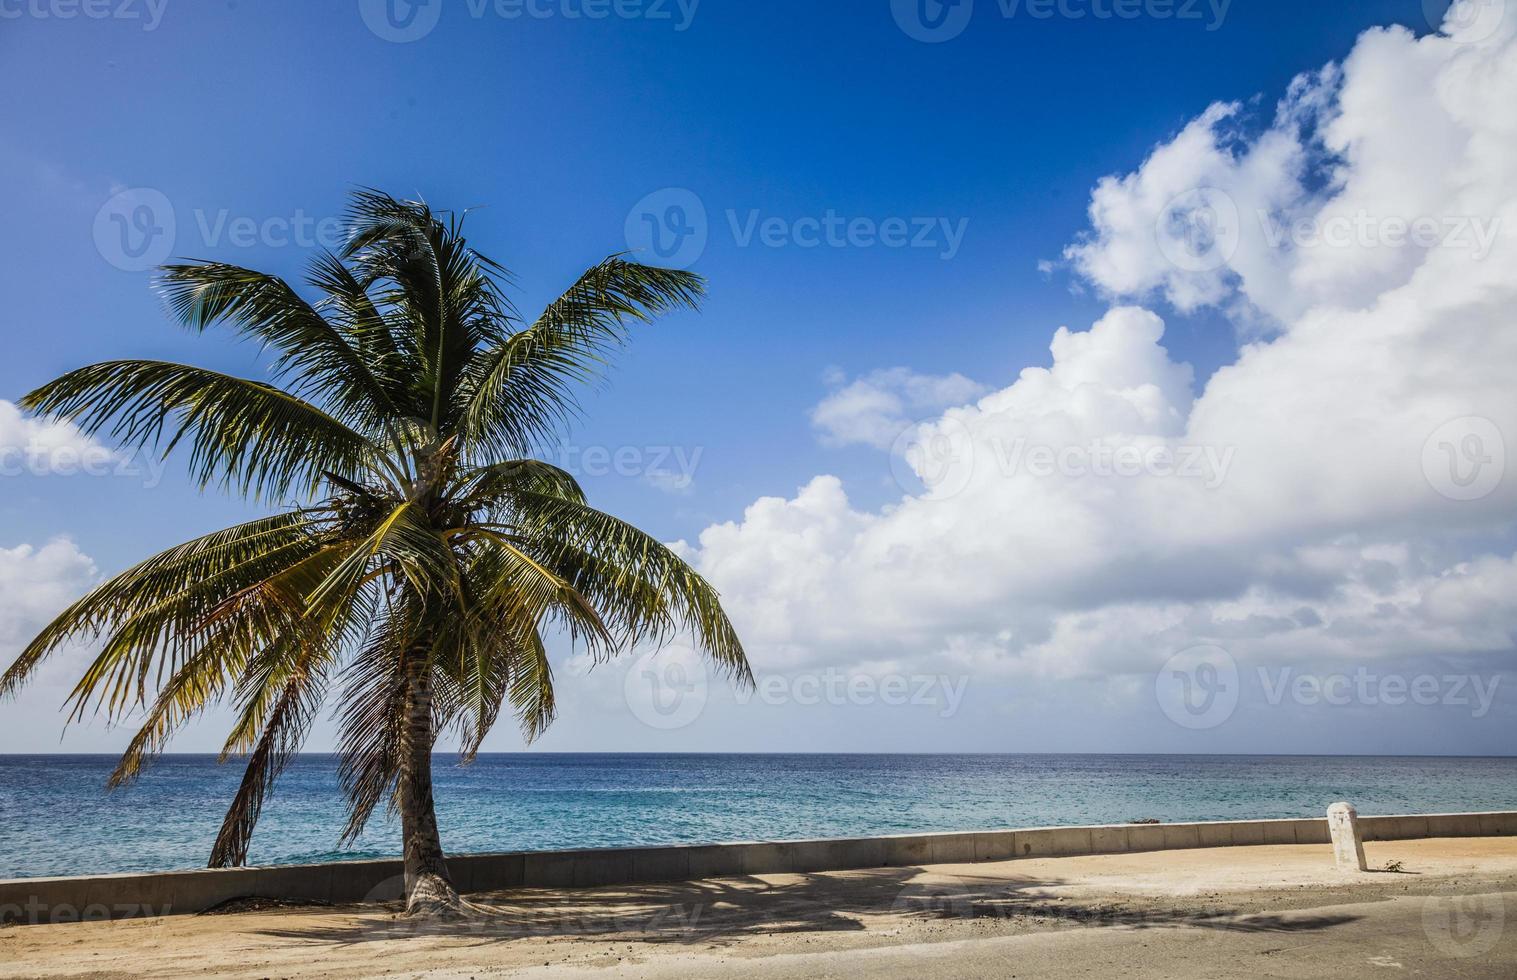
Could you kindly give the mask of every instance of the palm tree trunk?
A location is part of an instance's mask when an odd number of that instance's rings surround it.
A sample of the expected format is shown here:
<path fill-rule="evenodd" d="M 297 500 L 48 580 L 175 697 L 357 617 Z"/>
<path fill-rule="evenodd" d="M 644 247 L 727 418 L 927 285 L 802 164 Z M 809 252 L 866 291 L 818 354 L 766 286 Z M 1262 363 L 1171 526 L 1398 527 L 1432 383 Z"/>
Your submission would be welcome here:
<path fill-rule="evenodd" d="M 399 788 L 404 850 L 404 875 L 407 915 L 432 916 L 460 912 L 464 907 L 448 872 L 440 840 L 433 797 L 431 766 L 434 740 L 431 676 L 426 657 L 409 657 L 406 667 L 406 691 Z"/>

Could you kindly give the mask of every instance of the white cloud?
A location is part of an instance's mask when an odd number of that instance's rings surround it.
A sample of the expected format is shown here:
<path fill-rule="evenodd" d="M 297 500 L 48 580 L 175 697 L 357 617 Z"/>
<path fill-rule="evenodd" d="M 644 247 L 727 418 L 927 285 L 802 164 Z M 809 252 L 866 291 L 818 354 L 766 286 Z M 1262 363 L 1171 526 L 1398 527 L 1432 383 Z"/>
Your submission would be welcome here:
<path fill-rule="evenodd" d="M 1244 664 L 1396 661 L 1413 658 L 1511 658 L 1517 633 L 1517 560 L 1510 540 L 1517 517 L 1517 478 L 1506 458 L 1517 438 L 1517 400 L 1509 377 L 1517 359 L 1517 168 L 1517 19 L 1479 43 L 1390 29 L 1367 32 L 1344 63 L 1298 79 L 1264 132 L 1245 136 L 1240 105 L 1214 105 L 1129 175 L 1104 179 L 1092 194 L 1092 232 L 1066 255 L 1096 287 L 1121 300 L 1161 296 L 1182 313 L 1207 305 L 1228 313 L 1244 334 L 1268 325 L 1197 392 L 1190 369 L 1163 348 L 1161 316 L 1136 306 L 1117 306 L 1088 330 L 1055 332 L 1050 366 L 1029 368 L 999 392 L 973 391 L 916 430 L 910 465 L 929 487 L 876 512 L 855 509 L 838 479 L 819 475 L 790 499 L 762 498 L 737 521 L 709 527 L 687 553 L 721 590 L 756 660 L 767 668 L 880 661 L 956 665 L 978 676 L 1073 678 L 1152 671 L 1176 650 L 1200 641 L 1222 644 Z M 840 386 L 813 415 L 826 440 L 887 446 L 911 419 L 910 370 L 896 369 Z M 1218 188 L 1239 210 L 1236 247 L 1212 269 L 1175 254 L 1164 209 L 1195 188 Z M 1420 242 L 1386 240 L 1387 220 L 1477 219 L 1493 232 L 1481 254 L 1448 236 Z M 1270 244 L 1267 218 L 1326 228 L 1370 214 L 1380 239 Z M 1473 499 L 1458 499 L 1463 478 L 1500 473 Z M 1473 445 L 1465 438 L 1472 416 L 1488 427 Z"/>
<path fill-rule="evenodd" d="M 936 375 L 921 374 L 900 367 L 875 371 L 849 382 L 837 374 L 830 375 L 828 381 L 835 389 L 812 410 L 812 421 L 825 444 L 836 446 L 861 444 L 887 450 L 910 425 L 951 405 L 960 404 L 984 392 L 984 386 L 960 374 Z"/>
<path fill-rule="evenodd" d="M 24 414 L 18 406 L 9 401 L 0 399 L 0 452 L 14 454 L 30 454 L 43 457 L 55 455 L 60 451 L 72 452 L 78 456 L 97 450 L 100 445 L 69 422 L 41 420 Z"/>
<path fill-rule="evenodd" d="M 38 547 L 25 543 L 12 548 L 0 548 L 0 658 L 7 667 L 21 649 L 43 626 L 94 582 L 97 572 L 94 562 L 70 540 L 61 537 Z"/>
<path fill-rule="evenodd" d="M 1091 196 L 1091 234 L 1067 249 L 1064 257 L 1103 292 L 1117 298 L 1159 294 L 1183 313 L 1204 306 L 1226 306 L 1246 329 L 1259 314 L 1273 327 L 1294 322 L 1314 308 L 1365 309 L 1405 281 L 1437 251 L 1451 261 L 1488 261 L 1490 248 L 1512 214 L 1509 152 L 1515 127 L 1501 95 L 1513 86 L 1511 47 L 1515 17 L 1480 44 L 1435 35 L 1418 40 L 1402 27 L 1366 31 L 1344 64 L 1297 77 L 1263 134 L 1245 139 L 1249 113 L 1241 103 L 1215 103 L 1132 173 L 1103 179 Z"/>
<path fill-rule="evenodd" d="M 92 438 L 68 421 L 41 419 L 25 414 L 16 404 L 0 399 L 0 479 L 32 476 L 141 478 L 144 488 L 155 488 L 162 479 L 165 463 L 161 457 L 146 451 L 122 452 Z"/>

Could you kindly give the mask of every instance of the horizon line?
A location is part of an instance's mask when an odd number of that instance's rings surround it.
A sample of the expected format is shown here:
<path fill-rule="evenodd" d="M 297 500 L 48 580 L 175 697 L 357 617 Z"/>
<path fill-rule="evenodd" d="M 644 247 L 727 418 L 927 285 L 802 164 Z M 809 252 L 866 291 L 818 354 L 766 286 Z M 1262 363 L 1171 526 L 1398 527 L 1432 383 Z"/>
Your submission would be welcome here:
<path fill-rule="evenodd" d="M 1260 758 L 1463 759 L 1517 759 L 1517 754 L 1394 753 L 1217 752 L 1134 752 L 944 751 L 892 751 L 870 752 L 844 751 L 622 751 L 600 750 L 480 751 L 475 758 L 502 756 L 636 756 L 657 757 L 680 756 L 729 757 L 757 756 L 816 757 L 835 756 L 858 757 L 1008 757 L 1053 756 L 1085 757 L 1098 756 L 1155 757 Z M 120 752 L 0 752 L 0 759 L 42 757 L 74 758 L 119 757 Z M 199 752 L 181 751 L 159 753 L 151 758 L 190 757 L 217 758 L 221 754 L 215 751 Z M 301 751 L 294 756 L 339 756 L 337 751 Z M 458 755 L 458 752 L 433 752 L 440 756 Z M 242 759 L 244 755 L 233 755 L 227 761 Z"/>

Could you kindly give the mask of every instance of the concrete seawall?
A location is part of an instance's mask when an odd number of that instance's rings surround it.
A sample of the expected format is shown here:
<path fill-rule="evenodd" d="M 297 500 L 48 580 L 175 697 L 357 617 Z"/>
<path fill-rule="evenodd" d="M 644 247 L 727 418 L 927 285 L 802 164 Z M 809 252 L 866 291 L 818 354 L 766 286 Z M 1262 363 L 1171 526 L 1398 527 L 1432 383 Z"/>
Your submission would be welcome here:
<path fill-rule="evenodd" d="M 1329 826 L 1325 818 L 1039 828 L 846 839 L 777 841 L 461 855 L 449 857 L 449 867 L 461 892 L 476 893 L 524 887 L 583 887 L 638 884 L 759 874 L 811 872 L 1007 860 L 1015 858 L 1123 853 L 1186 848 L 1282 844 L 1330 844 Z M 398 899 L 401 893 L 401 861 L 382 860 L 158 873 L 0 880 L 0 923 L 31 923 L 195 913 L 233 899 L 252 897 L 337 904 Z M 1365 841 L 1478 836 L 1517 836 L 1517 811 L 1359 817 L 1359 824 Z"/>

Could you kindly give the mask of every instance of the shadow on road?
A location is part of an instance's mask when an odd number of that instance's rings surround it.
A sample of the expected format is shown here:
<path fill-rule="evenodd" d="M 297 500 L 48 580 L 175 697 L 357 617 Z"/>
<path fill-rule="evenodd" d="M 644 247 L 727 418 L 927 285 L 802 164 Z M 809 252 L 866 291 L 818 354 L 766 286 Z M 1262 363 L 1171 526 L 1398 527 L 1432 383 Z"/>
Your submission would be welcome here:
<path fill-rule="evenodd" d="M 787 877 L 777 880 L 753 877 L 591 890 L 527 889 L 473 896 L 478 912 L 460 921 L 441 922 L 403 918 L 396 903 L 331 909 L 330 922 L 293 921 L 288 928 L 263 930 L 265 934 L 310 943 L 348 945 L 423 936 L 476 945 L 534 936 L 598 937 L 652 943 L 721 945 L 747 936 L 864 931 L 866 917 L 898 916 L 915 920 L 994 919 L 1035 930 L 1056 927 L 1192 927 L 1239 932 L 1296 932 L 1318 930 L 1354 921 L 1354 915 L 1244 914 L 1236 910 L 1187 908 L 1178 900 L 1169 908 L 1163 902 L 1053 898 L 1045 892 L 1061 882 L 1026 878 L 930 875 L 915 866 Z"/>

